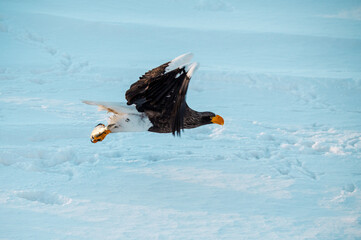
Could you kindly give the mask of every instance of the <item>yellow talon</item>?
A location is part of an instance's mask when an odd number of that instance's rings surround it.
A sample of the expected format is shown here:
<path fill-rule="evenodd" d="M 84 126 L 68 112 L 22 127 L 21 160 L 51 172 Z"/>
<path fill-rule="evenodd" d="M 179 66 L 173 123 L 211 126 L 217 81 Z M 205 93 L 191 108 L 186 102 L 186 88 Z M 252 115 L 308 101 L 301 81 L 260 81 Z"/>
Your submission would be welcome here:
<path fill-rule="evenodd" d="M 97 143 L 99 141 L 103 141 L 104 139 L 111 131 L 106 128 L 104 124 L 98 124 L 94 129 L 91 134 L 91 142 L 93 143 Z"/>

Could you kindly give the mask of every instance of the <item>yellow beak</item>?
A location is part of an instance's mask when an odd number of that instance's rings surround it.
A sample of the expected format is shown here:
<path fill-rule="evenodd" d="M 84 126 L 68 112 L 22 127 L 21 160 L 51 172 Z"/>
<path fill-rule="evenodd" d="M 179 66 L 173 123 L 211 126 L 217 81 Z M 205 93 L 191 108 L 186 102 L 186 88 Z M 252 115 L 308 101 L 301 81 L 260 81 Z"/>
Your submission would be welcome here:
<path fill-rule="evenodd" d="M 224 125 L 224 120 L 221 116 L 217 115 L 211 119 L 211 122 L 214 123 L 221 125 Z"/>

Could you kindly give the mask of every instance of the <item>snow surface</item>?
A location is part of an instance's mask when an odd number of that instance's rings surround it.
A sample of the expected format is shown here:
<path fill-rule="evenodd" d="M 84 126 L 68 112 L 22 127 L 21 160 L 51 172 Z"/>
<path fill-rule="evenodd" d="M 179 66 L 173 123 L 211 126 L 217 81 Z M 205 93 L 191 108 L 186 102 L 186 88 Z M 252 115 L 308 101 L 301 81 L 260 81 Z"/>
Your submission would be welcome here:
<path fill-rule="evenodd" d="M 123 0 L 88 1 L 0 0 L 0 239 L 361 239 L 361 3 L 357 1 L 282 1 L 172 0 L 137 1 Z M 125 90 L 146 71 L 185 52 L 192 52 L 202 67 L 193 75 L 186 100 L 192 108 L 202 111 L 212 111 L 226 119 L 224 126 L 207 126 L 185 131 L 180 139 L 169 134 L 139 133 L 110 134 L 102 143 L 93 144 L 88 140 L 93 127 L 106 119 L 104 112 L 96 112 L 94 107 L 83 104 L 82 99 L 119 102 L 124 100 Z"/>

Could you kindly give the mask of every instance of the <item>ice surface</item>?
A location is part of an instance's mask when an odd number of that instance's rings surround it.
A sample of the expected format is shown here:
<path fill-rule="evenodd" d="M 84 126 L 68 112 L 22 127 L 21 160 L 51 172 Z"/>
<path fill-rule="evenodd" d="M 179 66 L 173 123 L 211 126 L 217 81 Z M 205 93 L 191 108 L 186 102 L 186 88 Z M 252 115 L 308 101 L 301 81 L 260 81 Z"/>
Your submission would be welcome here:
<path fill-rule="evenodd" d="M 0 1 L 0 239 L 263 239 L 361 239 L 361 32 L 360 3 L 356 1 L 233 1 L 229 0 L 137 1 Z M 103 142 L 92 144 L 88 138 L 95 125 L 106 122 L 106 114 L 82 103 L 82 99 L 110 102 L 125 102 L 124 94 L 131 84 L 147 71 L 185 52 L 193 52 L 195 60 L 202 65 L 191 80 L 187 97 L 188 104 L 194 109 L 215 112 L 225 119 L 225 126 L 211 125 L 185 131 L 181 138 L 174 138 L 171 134 L 137 133 L 110 134 Z"/>

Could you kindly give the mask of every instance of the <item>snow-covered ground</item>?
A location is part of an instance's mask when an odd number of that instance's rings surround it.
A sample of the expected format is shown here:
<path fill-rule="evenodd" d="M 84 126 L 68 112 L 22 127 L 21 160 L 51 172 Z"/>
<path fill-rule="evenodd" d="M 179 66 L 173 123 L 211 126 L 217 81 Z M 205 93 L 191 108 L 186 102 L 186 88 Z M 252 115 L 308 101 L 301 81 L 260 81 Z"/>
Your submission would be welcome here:
<path fill-rule="evenodd" d="M 0 0 L 0 239 L 361 239 L 361 1 L 250 1 L 205 0 L 105 1 L 24 1 Z M 186 52 L 193 52 L 201 66 L 191 81 L 187 100 L 192 109 L 212 111 L 224 117 L 225 126 L 207 126 L 185 131 L 180 139 L 168 134 L 140 133 L 111 134 L 102 143 L 92 144 L 88 137 L 95 125 L 106 120 L 106 115 L 80 100 L 124 101 L 124 93 L 144 72 Z"/>

